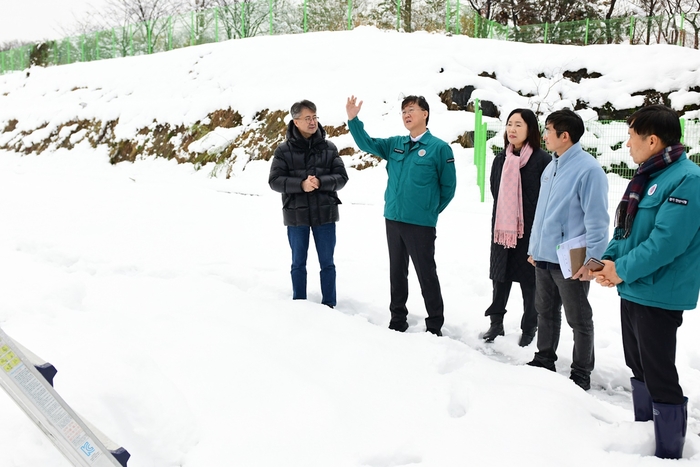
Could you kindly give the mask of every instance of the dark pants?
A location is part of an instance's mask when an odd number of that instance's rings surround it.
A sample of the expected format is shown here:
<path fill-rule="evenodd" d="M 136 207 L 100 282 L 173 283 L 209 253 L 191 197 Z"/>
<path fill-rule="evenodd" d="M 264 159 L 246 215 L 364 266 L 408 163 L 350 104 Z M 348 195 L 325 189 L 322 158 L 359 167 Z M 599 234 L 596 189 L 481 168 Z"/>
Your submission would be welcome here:
<path fill-rule="evenodd" d="M 320 277 L 323 304 L 336 306 L 336 271 L 333 258 L 336 241 L 336 227 L 334 222 L 313 227 L 305 226 L 287 226 L 288 237 L 292 253 L 292 262 L 291 273 L 293 288 L 293 299 L 306 299 L 307 274 L 306 265 L 309 243 L 310 231 L 312 231 L 321 270 Z"/>
<path fill-rule="evenodd" d="M 530 284 L 521 282 L 519 284 L 522 292 L 524 312 L 521 321 L 521 331 L 528 332 L 537 328 L 537 312 L 535 304 L 536 288 L 534 283 Z M 486 316 L 501 315 L 501 320 L 503 315 L 507 312 L 506 307 L 513 282 L 511 281 L 501 282 L 493 281 L 493 294 L 492 303 L 485 313 Z"/>
<path fill-rule="evenodd" d="M 537 267 L 536 272 L 536 306 L 538 314 L 538 337 L 537 341 L 538 351 L 535 355 L 535 359 L 550 369 L 554 369 L 554 363 L 557 359 L 556 351 L 559 342 L 561 323 L 561 308 L 563 303 L 567 323 L 573 329 L 574 345 L 571 372 L 584 376 L 589 376 L 594 367 L 594 329 L 592 317 L 592 309 L 588 301 L 587 296 L 590 286 L 590 282 L 568 279 L 564 279 L 561 270 L 555 268 L 549 269 Z"/>
<path fill-rule="evenodd" d="M 439 332 L 444 322 L 444 306 L 434 258 L 435 250 L 436 229 L 432 227 L 422 226 L 386 220 L 386 230 L 390 264 L 390 278 L 391 298 L 390 307 L 392 325 L 405 323 L 408 315 L 406 304 L 408 297 L 408 276 L 409 256 L 413 263 L 420 285 L 428 317 L 425 321 L 428 329 Z"/>
<path fill-rule="evenodd" d="M 676 405 L 684 404 L 684 398 L 675 364 L 676 348 L 676 333 L 682 322 L 682 312 L 647 306 L 621 299 L 621 317 L 623 345 L 626 364 L 632 371 L 635 378 L 644 382 L 654 402 Z"/>

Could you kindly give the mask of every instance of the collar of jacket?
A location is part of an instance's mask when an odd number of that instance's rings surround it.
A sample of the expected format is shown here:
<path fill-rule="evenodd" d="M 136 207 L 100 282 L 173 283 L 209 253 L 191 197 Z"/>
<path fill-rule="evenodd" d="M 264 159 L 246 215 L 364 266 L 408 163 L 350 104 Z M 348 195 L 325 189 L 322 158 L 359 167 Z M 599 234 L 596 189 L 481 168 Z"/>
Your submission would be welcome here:
<path fill-rule="evenodd" d="M 312 147 L 324 142 L 326 137 L 326 133 L 322 126 L 319 124 L 316 132 L 308 139 L 304 138 L 294 124 L 293 120 L 289 120 L 286 137 L 289 143 L 297 147 L 304 148 Z"/>
<path fill-rule="evenodd" d="M 558 167 L 562 167 L 580 155 L 584 152 L 579 141 L 573 145 L 561 155 L 552 157 L 558 161 Z"/>
<path fill-rule="evenodd" d="M 416 144 L 427 145 L 429 141 L 433 137 L 430 132 L 430 130 L 426 129 L 426 132 L 422 134 L 421 138 L 416 142 L 414 143 Z M 406 138 L 403 140 L 403 144 L 406 145 L 410 145 L 411 141 L 411 137 L 410 134 L 404 137 Z"/>

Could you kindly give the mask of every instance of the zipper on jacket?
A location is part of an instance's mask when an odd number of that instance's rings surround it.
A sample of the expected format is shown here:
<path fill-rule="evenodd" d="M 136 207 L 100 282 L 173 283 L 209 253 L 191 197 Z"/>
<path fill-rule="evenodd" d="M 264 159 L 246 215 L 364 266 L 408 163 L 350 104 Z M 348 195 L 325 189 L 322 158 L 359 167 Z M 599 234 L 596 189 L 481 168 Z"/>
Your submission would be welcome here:
<path fill-rule="evenodd" d="M 546 216 L 547 210 L 545 209 L 544 215 L 540 218 L 539 229 L 538 249 L 537 254 L 540 254 L 542 247 L 543 230 L 544 220 Z M 554 172 L 552 176 L 552 180 L 550 182 L 548 191 L 547 196 L 546 208 L 550 207 L 549 206 L 549 201 L 551 197 L 551 193 L 553 186 L 554 178 L 558 170 L 558 163 L 559 161 L 558 158 L 554 159 L 555 167 Z M 535 251 L 532 255 L 534 256 Z"/>

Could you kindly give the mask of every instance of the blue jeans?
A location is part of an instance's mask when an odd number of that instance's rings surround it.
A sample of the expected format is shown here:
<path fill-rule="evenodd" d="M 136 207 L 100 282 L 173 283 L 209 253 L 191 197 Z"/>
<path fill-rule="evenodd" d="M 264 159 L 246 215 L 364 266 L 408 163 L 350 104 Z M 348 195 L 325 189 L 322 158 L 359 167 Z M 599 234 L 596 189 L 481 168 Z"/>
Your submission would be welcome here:
<path fill-rule="evenodd" d="M 320 277 L 323 305 L 336 306 L 336 271 L 333 258 L 336 241 L 336 226 L 334 222 L 317 226 L 287 226 L 287 232 L 292 254 L 292 262 L 291 273 L 293 289 L 293 299 L 307 299 L 306 291 L 307 279 L 306 263 L 308 254 L 310 231 L 312 232 L 321 269 Z"/>

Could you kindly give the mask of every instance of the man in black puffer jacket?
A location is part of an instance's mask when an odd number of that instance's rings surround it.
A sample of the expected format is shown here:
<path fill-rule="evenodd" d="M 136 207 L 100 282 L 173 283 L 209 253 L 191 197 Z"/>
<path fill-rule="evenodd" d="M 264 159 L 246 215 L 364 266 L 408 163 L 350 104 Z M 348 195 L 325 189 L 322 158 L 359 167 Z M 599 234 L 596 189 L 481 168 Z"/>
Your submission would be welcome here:
<path fill-rule="evenodd" d="M 288 237 L 292 253 L 291 273 L 293 289 L 293 299 L 306 299 L 307 274 L 306 269 L 310 232 L 312 231 L 321 269 L 320 274 L 322 297 L 322 303 L 332 308 L 336 305 L 336 273 L 333 257 L 336 240 L 335 224 L 339 219 L 338 207 L 341 203 L 336 193 L 347 184 L 348 177 L 343 163 L 334 144 L 326 139 L 325 131 L 318 123 L 315 105 L 306 99 L 291 106 L 292 119 L 289 123 L 285 142 L 279 145 L 275 151 L 269 178 L 270 187 L 275 191 L 282 193 L 284 223 L 287 227 Z"/>

